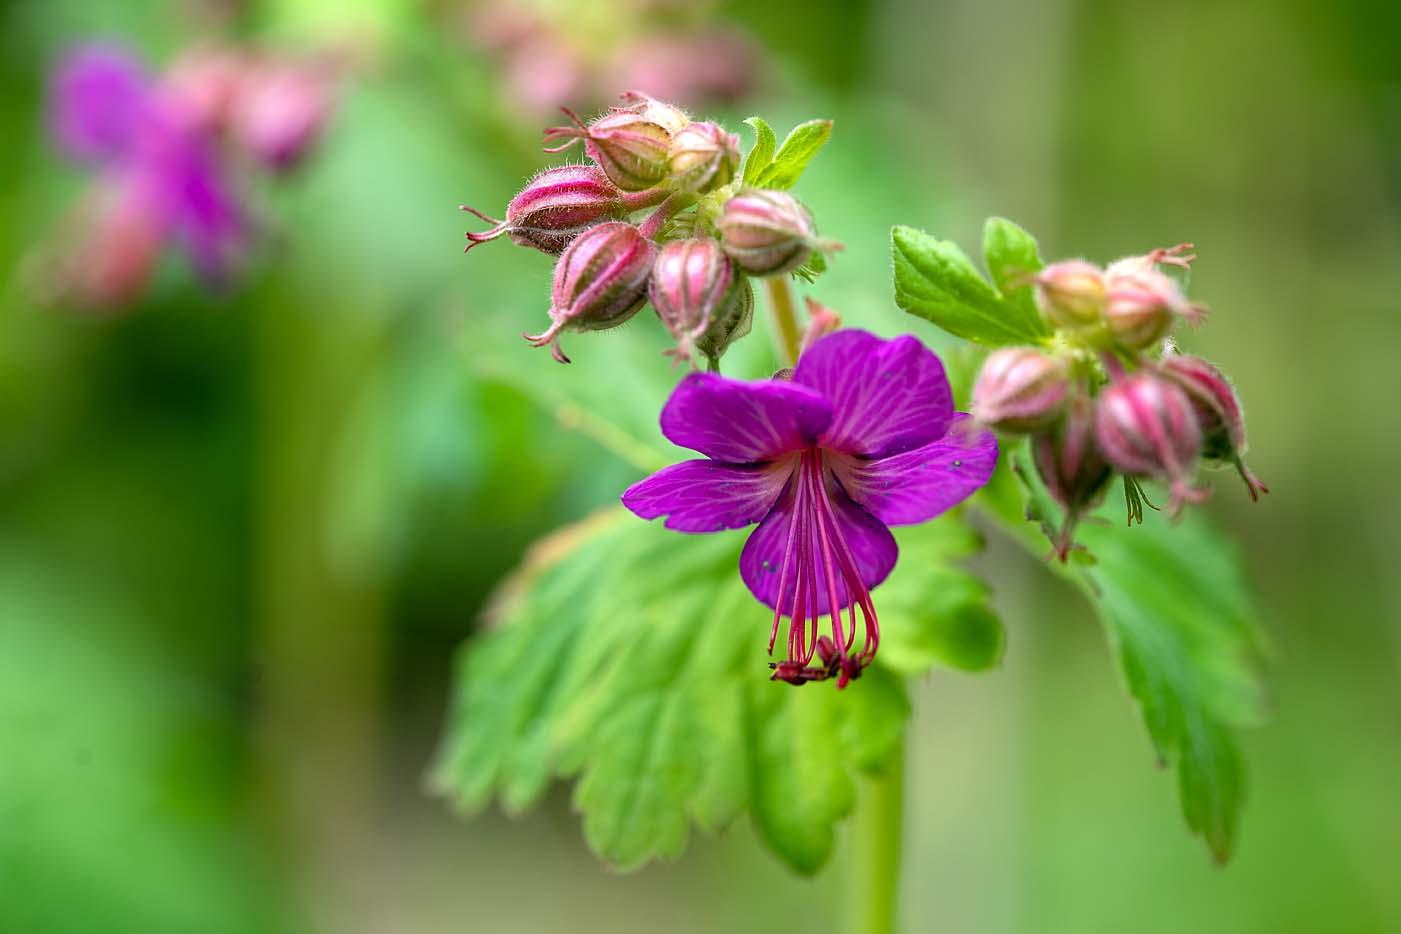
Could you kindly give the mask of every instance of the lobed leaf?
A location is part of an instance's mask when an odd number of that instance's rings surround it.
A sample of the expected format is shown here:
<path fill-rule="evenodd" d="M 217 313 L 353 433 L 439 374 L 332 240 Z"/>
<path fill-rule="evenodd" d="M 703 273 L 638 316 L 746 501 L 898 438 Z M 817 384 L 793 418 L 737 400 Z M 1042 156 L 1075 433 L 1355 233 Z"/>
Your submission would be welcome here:
<path fill-rule="evenodd" d="M 957 245 L 909 227 L 897 226 L 892 229 L 892 248 L 896 302 L 905 311 L 928 320 L 955 335 L 989 346 L 1039 343 L 1045 334 L 1043 325 L 1028 320 L 1014 302 L 1005 298 L 987 282 Z"/>
<path fill-rule="evenodd" d="M 777 145 L 777 138 L 769 124 L 761 117 L 753 116 L 743 121 L 755 130 L 756 137 L 755 142 L 745 160 L 743 172 L 743 182 L 746 187 L 757 186 L 762 173 L 772 164 Z"/>
<path fill-rule="evenodd" d="M 798 125 L 787 136 L 770 163 L 759 173 L 754 185 L 760 188 L 786 190 L 794 186 L 810 162 L 831 137 L 832 120 L 811 120 Z M 749 183 L 748 168 L 746 164 L 746 183 Z"/>
<path fill-rule="evenodd" d="M 897 669 L 876 665 L 841 693 L 828 684 L 799 689 L 768 681 L 766 638 L 770 615 L 745 589 L 736 571 L 743 533 L 697 536 L 677 534 L 613 508 L 544 540 L 502 589 L 490 615 L 490 630 L 464 647 L 448 733 L 431 775 L 435 787 L 470 812 L 498 797 L 509 812 L 520 812 L 537 802 L 553 777 L 579 776 L 574 796 L 588 844 L 610 864 L 625 870 L 682 853 L 692 825 L 719 830 L 747 810 L 762 839 L 796 871 L 815 873 L 831 854 L 835 824 L 852 810 L 855 772 L 880 769 L 896 746 L 909 710 L 900 673 L 918 671 L 920 656 L 940 657 L 938 634 L 951 628 L 937 619 L 949 608 L 936 600 L 916 607 L 910 621 L 900 598 L 881 617 L 902 660 Z M 961 557 L 974 542 L 950 517 L 901 537 L 921 563 Z M 947 601 L 960 612 L 982 603 L 982 589 L 946 572 L 966 601 Z"/>

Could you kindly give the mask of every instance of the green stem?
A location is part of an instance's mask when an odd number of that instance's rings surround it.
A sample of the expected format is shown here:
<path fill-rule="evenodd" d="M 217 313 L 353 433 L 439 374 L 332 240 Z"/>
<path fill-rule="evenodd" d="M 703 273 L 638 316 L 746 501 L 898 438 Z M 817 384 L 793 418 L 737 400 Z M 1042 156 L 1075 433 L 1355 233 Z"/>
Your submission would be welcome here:
<path fill-rule="evenodd" d="M 794 301 L 789 279 L 786 275 L 770 277 L 764 280 L 769 295 L 771 311 L 775 327 L 775 339 L 778 345 L 779 353 L 784 365 L 790 367 L 795 365 L 799 354 L 801 335 L 797 320 Z"/>
<path fill-rule="evenodd" d="M 852 860 L 846 874 L 849 881 L 845 930 L 854 934 L 896 934 L 903 841 L 903 812 L 905 776 L 904 739 L 902 735 L 883 772 L 865 781 L 851 828 L 850 852 Z"/>

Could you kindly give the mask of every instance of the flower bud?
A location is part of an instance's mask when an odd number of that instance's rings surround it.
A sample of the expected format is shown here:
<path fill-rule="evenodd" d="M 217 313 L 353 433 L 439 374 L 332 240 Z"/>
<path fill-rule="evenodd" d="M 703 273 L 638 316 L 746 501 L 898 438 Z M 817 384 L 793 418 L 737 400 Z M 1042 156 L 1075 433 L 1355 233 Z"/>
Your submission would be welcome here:
<path fill-rule="evenodd" d="M 1045 266 L 1034 278 L 1036 302 L 1045 318 L 1053 327 L 1075 330 L 1095 327 L 1102 322 L 1106 299 L 1106 292 L 1103 273 L 1098 266 L 1083 260 L 1069 260 Z"/>
<path fill-rule="evenodd" d="M 1096 445 L 1094 437 L 1094 400 L 1087 395 L 1077 393 L 1069 402 L 1064 420 L 1051 431 L 1037 435 L 1032 441 L 1032 454 L 1037 471 L 1053 499 L 1065 509 L 1063 525 L 1056 542 L 1057 555 L 1064 563 L 1073 544 L 1073 530 L 1080 517 L 1095 507 L 1102 498 L 1111 475 L 1111 469 Z"/>
<path fill-rule="evenodd" d="M 618 190 L 596 165 L 566 165 L 546 170 L 536 175 L 508 205 L 505 221 L 499 221 L 465 205 L 461 208 L 496 226 L 484 232 L 467 234 L 468 249 L 506 234 L 512 242 L 551 254 L 560 254 L 582 231 L 605 221 L 623 219 L 634 210 L 654 205 L 666 196 L 662 190 L 632 194 L 626 194 Z"/>
<path fill-rule="evenodd" d="M 570 362 L 557 343 L 560 333 L 566 330 L 582 331 L 607 329 L 627 321 L 645 302 L 648 281 L 656 254 L 656 246 L 633 226 L 624 222 L 610 221 L 590 228 L 578 236 L 562 253 L 555 268 L 550 312 L 551 326 L 541 334 L 524 336 L 535 347 L 550 345 L 555 359 L 563 363 Z"/>
<path fill-rule="evenodd" d="M 1111 383 L 1099 397 L 1095 425 L 1095 440 L 1109 463 L 1126 474 L 1163 479 L 1171 485 L 1171 496 L 1167 509 L 1171 515 L 1179 512 L 1183 503 L 1204 501 L 1209 491 L 1193 486 L 1194 465 L 1202 449 L 1202 434 L 1189 398 L 1175 383 L 1151 371 L 1141 370 Z"/>
<path fill-rule="evenodd" d="M 1034 433 L 1048 428 L 1056 422 L 1064 410 L 1069 384 L 1067 369 L 1063 360 L 1029 347 L 1013 347 L 996 350 L 984 362 L 974 387 L 972 397 L 972 413 L 977 421 L 989 427 L 1016 433 Z"/>
<path fill-rule="evenodd" d="M 1119 344 L 1133 350 L 1147 349 L 1167 336 L 1179 316 L 1194 324 L 1199 323 L 1205 310 L 1189 303 L 1174 280 L 1150 266 L 1145 267 L 1132 259 L 1114 264 L 1106 273 L 1104 279 L 1106 298 L 1105 316 L 1111 333 Z"/>
<path fill-rule="evenodd" d="M 783 191 L 748 189 L 727 200 L 717 224 L 724 250 L 744 271 L 757 276 L 772 276 L 788 272 L 802 265 L 808 258 L 814 248 L 837 249 L 840 245 L 816 240 L 812 217 L 796 198 Z"/>
<path fill-rule="evenodd" d="M 671 184 L 675 190 L 698 194 L 703 194 L 728 184 L 733 178 L 739 166 L 740 154 L 738 137 L 709 122 L 695 122 L 676 133 L 672 139 L 670 152 Z"/>
<path fill-rule="evenodd" d="M 663 246 L 657 255 L 648 289 L 649 298 L 660 319 L 678 343 L 674 353 L 678 360 L 688 360 L 694 344 L 710 327 L 722 305 L 732 298 L 733 288 L 739 278 L 733 264 L 714 239 L 706 238 L 674 241 Z"/>
<path fill-rule="evenodd" d="M 649 100 L 633 107 L 614 109 L 587 126 L 569 109 L 563 110 L 574 125 L 546 129 L 545 143 L 563 142 L 546 148 L 546 152 L 560 152 L 582 138 L 587 153 L 617 187 L 625 191 L 639 191 L 657 186 L 666 179 L 670 169 L 669 155 L 675 121 L 654 115 L 656 108 Z"/>
<path fill-rule="evenodd" d="M 236 142 L 269 170 L 286 171 L 295 166 L 318 141 L 334 107 L 332 80 L 322 67 L 312 62 L 288 60 L 267 60 L 254 63 L 240 85 L 230 117 L 232 136 Z"/>
<path fill-rule="evenodd" d="M 624 92 L 620 97 L 625 102 L 623 106 L 610 108 L 614 112 L 631 112 L 661 126 L 673 136 L 691 123 L 691 118 L 684 110 L 642 92 L 636 90 Z"/>
<path fill-rule="evenodd" d="M 1252 500 L 1258 500 L 1259 494 L 1270 491 L 1248 468 L 1243 459 L 1247 444 L 1242 411 L 1238 397 L 1230 383 L 1220 370 L 1205 360 L 1195 356 L 1172 354 L 1164 358 L 1161 364 L 1163 375 L 1184 390 L 1191 404 L 1204 438 L 1203 456 L 1208 459 L 1233 464 L 1246 484 Z"/>
<path fill-rule="evenodd" d="M 728 295 L 717 310 L 707 328 L 694 342 L 697 349 L 711 361 L 718 361 L 733 343 L 747 335 L 751 330 L 755 305 L 755 297 L 749 278 L 739 274 Z"/>

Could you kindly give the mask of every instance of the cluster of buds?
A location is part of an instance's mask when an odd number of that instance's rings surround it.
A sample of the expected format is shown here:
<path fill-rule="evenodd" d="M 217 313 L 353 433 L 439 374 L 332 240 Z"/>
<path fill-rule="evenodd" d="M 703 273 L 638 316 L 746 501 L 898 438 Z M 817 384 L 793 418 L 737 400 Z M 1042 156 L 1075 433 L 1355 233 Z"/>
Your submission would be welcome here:
<path fill-rule="evenodd" d="M 1269 490 L 1244 464 L 1246 441 L 1241 404 L 1229 380 L 1211 362 L 1177 352 L 1170 337 L 1177 322 L 1201 323 L 1205 309 L 1188 301 L 1177 281 L 1161 271 L 1161 266 L 1190 267 L 1189 243 L 1119 260 L 1103 269 L 1081 259 L 1052 264 L 1030 279 L 1041 314 L 1055 335 L 1042 346 L 1001 348 L 988 356 L 974 385 L 972 407 L 976 422 L 1005 433 L 1030 436 L 1033 462 L 1049 493 L 1065 509 L 1065 520 L 1055 543 L 1062 561 L 1072 548 L 1075 523 L 1102 500 L 1115 473 L 1122 475 L 1130 523 L 1142 520 L 1143 480 L 1159 481 L 1169 486 L 1168 514 L 1176 516 L 1185 504 L 1202 502 L 1210 491 L 1196 482 L 1199 463 L 1231 464 L 1239 472 L 1253 500 Z"/>
<path fill-rule="evenodd" d="M 464 205 L 463 209 L 493 225 L 489 230 L 467 233 L 468 249 L 504 236 L 516 244 L 557 256 L 547 329 L 525 337 L 533 346 L 549 346 L 556 360 L 569 362 L 558 341 L 564 332 L 608 329 L 630 320 L 650 299 L 659 319 L 677 343 L 670 355 L 694 364 L 701 356 L 714 368 L 729 345 L 749 332 L 755 304 L 750 278 L 788 274 L 807 263 L 814 251 L 835 249 L 839 245 L 819 239 L 810 213 L 787 191 L 745 188 L 740 184 L 740 139 L 713 122 L 693 120 L 679 108 L 639 92 L 628 92 L 621 103 L 589 123 L 565 108 L 569 124 L 545 130 L 546 152 L 559 152 L 581 143 L 590 163 L 559 166 L 539 173 L 509 202 L 502 221 Z M 649 212 L 634 224 L 632 218 L 639 212 Z"/>
<path fill-rule="evenodd" d="M 152 75 L 127 51 L 117 46 L 93 45 L 75 49 L 60 62 L 50 84 L 49 120 L 55 140 L 65 154 L 96 169 L 94 180 L 60 236 L 33 257 L 39 287 L 51 301 L 105 309 L 124 305 L 138 298 L 150 283 L 164 248 L 181 248 L 206 283 L 221 285 L 247 252 L 253 229 L 241 195 L 256 172 L 283 174 L 301 162 L 317 143 L 336 103 L 339 66 L 328 58 L 296 55 L 242 46 L 199 45 L 183 53 L 163 73 Z"/>

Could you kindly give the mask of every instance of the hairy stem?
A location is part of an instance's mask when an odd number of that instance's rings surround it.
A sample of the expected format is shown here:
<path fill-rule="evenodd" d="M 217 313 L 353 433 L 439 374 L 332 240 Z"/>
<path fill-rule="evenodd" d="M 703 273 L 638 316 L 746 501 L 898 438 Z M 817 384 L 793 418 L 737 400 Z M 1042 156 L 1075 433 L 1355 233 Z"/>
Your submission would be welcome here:
<path fill-rule="evenodd" d="M 770 299 L 770 306 L 775 328 L 775 337 L 784 366 L 795 366 L 800 349 L 801 333 L 797 320 L 790 280 L 786 275 L 768 277 L 764 280 Z"/>
<path fill-rule="evenodd" d="M 851 861 L 846 873 L 849 883 L 846 906 L 847 916 L 844 929 L 852 934 L 896 934 L 900 871 L 903 847 L 903 814 L 905 771 L 904 739 L 902 735 L 883 771 L 864 782 L 851 829 L 850 849 Z"/>

